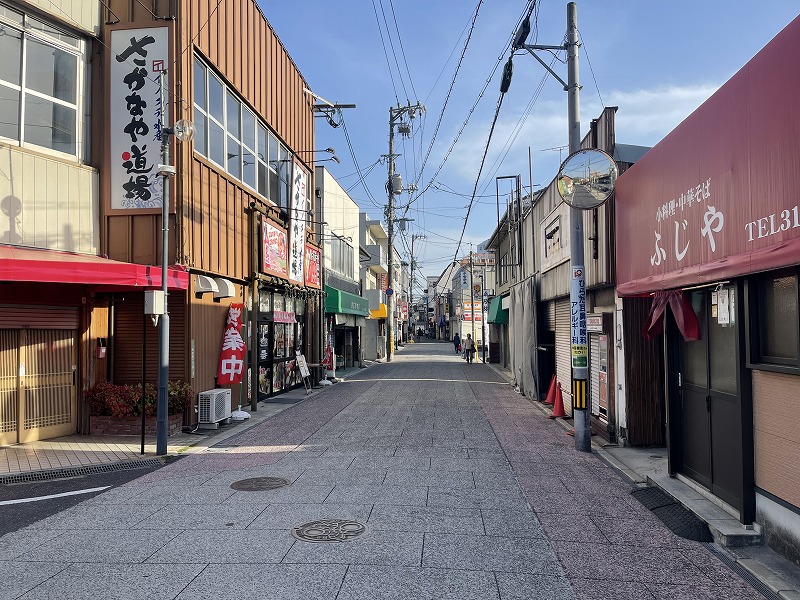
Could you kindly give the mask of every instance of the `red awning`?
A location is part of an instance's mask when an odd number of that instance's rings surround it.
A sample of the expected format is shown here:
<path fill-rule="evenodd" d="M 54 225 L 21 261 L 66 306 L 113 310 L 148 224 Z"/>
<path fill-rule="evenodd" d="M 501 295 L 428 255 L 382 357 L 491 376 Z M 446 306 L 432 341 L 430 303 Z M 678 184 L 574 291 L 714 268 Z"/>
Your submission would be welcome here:
<path fill-rule="evenodd" d="M 90 285 L 121 289 L 136 288 L 161 288 L 161 267 L 121 262 L 91 255 L 0 245 L 0 281 L 41 282 Z M 168 289 L 187 290 L 189 281 L 188 273 L 182 266 L 173 266 L 168 269 Z"/>

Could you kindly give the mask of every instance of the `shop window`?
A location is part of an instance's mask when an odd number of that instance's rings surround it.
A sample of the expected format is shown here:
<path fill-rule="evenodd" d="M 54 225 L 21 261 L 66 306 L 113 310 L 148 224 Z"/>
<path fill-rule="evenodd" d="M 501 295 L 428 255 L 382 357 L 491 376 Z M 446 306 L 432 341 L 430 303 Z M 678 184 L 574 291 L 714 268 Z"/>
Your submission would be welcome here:
<path fill-rule="evenodd" d="M 751 300 L 755 302 L 756 310 L 751 312 L 752 349 L 751 347 L 752 362 L 800 368 L 800 319 L 798 315 L 798 278 L 796 269 L 788 269 L 762 275 L 753 280 Z"/>
<path fill-rule="evenodd" d="M 83 72 L 86 68 L 85 45 L 80 39 L 22 13 L 0 5 L 0 52 L 3 57 L 0 66 L 0 136 L 14 141 L 23 146 L 33 146 L 80 158 L 83 108 Z"/>

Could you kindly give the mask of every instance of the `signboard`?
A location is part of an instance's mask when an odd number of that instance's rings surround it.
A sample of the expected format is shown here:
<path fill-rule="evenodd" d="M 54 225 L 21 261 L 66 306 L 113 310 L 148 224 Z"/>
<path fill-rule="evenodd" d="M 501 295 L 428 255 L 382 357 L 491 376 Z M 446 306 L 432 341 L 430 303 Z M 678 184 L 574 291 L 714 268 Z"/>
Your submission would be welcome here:
<path fill-rule="evenodd" d="M 161 128 L 163 122 L 169 122 L 168 106 L 162 108 L 160 98 L 160 74 L 170 63 L 170 29 L 166 26 L 135 29 L 118 29 L 110 31 L 111 59 L 109 63 L 109 111 L 108 128 L 110 155 L 110 209 L 147 210 L 161 209 L 163 204 L 162 177 L 156 173 L 160 159 Z M 165 95 L 169 98 L 171 87 L 167 77 Z"/>
<path fill-rule="evenodd" d="M 608 413 L 608 396 L 607 373 L 602 371 L 601 370 L 598 374 L 599 409 L 600 414 L 607 415 Z"/>
<path fill-rule="evenodd" d="M 465 302 L 463 312 L 463 321 L 473 321 L 473 302 Z M 482 321 L 482 302 L 474 302 L 474 320 L 478 322 Z"/>
<path fill-rule="evenodd" d="M 302 354 L 296 353 L 296 362 L 302 377 L 305 378 L 310 376 L 310 372 L 308 366 L 305 356 Z"/>
<path fill-rule="evenodd" d="M 290 217 L 291 227 L 289 233 L 289 267 L 288 280 L 304 285 L 304 260 L 306 225 L 306 207 L 308 195 L 307 183 L 309 174 L 295 161 L 293 167 L 292 192 L 290 203 Z"/>
<path fill-rule="evenodd" d="M 586 314 L 586 328 L 588 332 L 597 333 L 603 333 L 603 314 Z"/>
<path fill-rule="evenodd" d="M 401 302 L 401 308 L 400 306 L 402 319 L 404 321 L 408 321 L 408 303 L 406 302 Z"/>
<path fill-rule="evenodd" d="M 379 273 L 378 276 L 378 283 L 380 291 L 386 292 L 388 288 L 388 273 Z"/>
<path fill-rule="evenodd" d="M 218 385 L 228 385 L 241 383 L 243 376 L 243 369 L 246 345 L 241 333 L 243 304 L 233 302 L 230 306 L 223 339 L 217 375 Z"/>
<path fill-rule="evenodd" d="M 616 246 L 618 291 L 624 296 L 701 284 L 796 264 L 800 246 L 800 206 L 795 175 L 800 158 L 797 134 L 800 129 L 800 111 L 796 110 L 796 99 L 800 91 L 800 70 L 786 70 L 781 61 L 800 52 L 800 22 L 796 18 L 749 62 L 665 138 L 645 154 L 616 183 Z"/>
<path fill-rule="evenodd" d="M 278 323 L 296 323 L 296 318 L 295 313 L 291 312 L 283 311 L 273 311 L 273 322 Z"/>
<path fill-rule="evenodd" d="M 321 251 L 316 247 L 306 243 L 305 252 L 305 283 L 307 287 L 321 288 L 321 272 L 320 268 L 321 260 Z"/>
<path fill-rule="evenodd" d="M 278 228 L 265 219 L 262 219 L 262 271 L 274 275 L 285 278 L 288 272 L 287 245 L 287 235 L 285 231 Z"/>
<path fill-rule="evenodd" d="M 584 269 L 583 265 L 570 268 L 572 272 L 570 290 L 571 314 L 571 363 L 573 369 L 588 369 L 588 349 L 586 315 L 586 295 Z"/>

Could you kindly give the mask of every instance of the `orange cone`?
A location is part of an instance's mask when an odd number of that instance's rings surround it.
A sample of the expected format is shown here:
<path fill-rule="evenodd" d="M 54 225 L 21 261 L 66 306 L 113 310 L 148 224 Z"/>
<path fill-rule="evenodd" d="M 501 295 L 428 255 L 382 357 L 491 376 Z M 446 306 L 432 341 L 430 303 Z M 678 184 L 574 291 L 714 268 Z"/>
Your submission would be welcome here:
<path fill-rule="evenodd" d="M 558 382 L 555 394 L 555 400 L 554 402 L 553 413 L 548 417 L 552 419 L 566 417 L 563 404 L 563 399 L 560 382 Z"/>
<path fill-rule="evenodd" d="M 542 402 L 543 404 L 548 405 L 553 405 L 555 400 L 556 379 L 556 375 L 554 374 L 551 380 L 551 383 L 548 390 L 546 398 Z"/>

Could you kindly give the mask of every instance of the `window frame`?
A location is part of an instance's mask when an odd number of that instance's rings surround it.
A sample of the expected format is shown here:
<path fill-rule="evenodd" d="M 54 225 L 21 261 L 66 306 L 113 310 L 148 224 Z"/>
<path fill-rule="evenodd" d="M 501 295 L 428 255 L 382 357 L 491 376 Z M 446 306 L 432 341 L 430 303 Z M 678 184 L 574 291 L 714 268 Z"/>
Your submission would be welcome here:
<path fill-rule="evenodd" d="M 194 142 L 193 151 L 211 162 L 253 194 L 265 199 L 282 210 L 287 212 L 291 189 L 292 164 L 294 160 L 294 155 L 253 108 L 248 104 L 236 90 L 227 84 L 199 54 L 194 54 L 192 90 L 197 91 L 195 76 L 197 67 L 203 67 L 205 74 L 203 106 L 199 105 L 196 96 L 192 104 L 195 114 L 200 114 L 207 124 L 204 139 L 205 153 L 198 148 L 198 144 Z M 209 92 L 211 76 L 222 86 L 222 122 L 211 114 Z M 212 157 L 211 130 L 213 123 L 222 129 L 224 165 Z M 228 122 L 231 117 L 229 103 L 231 97 L 238 103 L 238 114 L 239 128 L 238 135 L 234 135 Z M 250 136 L 244 134 L 245 118 L 245 111 L 254 118 L 254 130 L 251 134 L 254 147 L 245 142 L 245 138 Z M 246 181 L 245 154 L 254 156 L 253 182 Z M 232 158 L 230 150 L 235 150 L 234 145 L 238 146 L 238 173 L 228 169 L 228 162 Z M 260 152 L 263 137 L 264 157 Z"/>
<path fill-rule="evenodd" d="M 745 297 L 746 301 L 745 310 L 748 322 L 747 331 L 748 335 L 747 346 L 747 367 L 756 369 L 789 373 L 800 375 L 800 269 L 796 267 L 791 267 L 754 275 L 747 280 Z M 764 347 L 764 341 L 765 321 L 768 317 L 763 301 L 763 282 L 767 279 L 772 280 L 791 275 L 794 277 L 794 287 L 795 309 L 797 326 L 795 333 L 795 354 L 793 358 L 776 357 L 766 354 Z"/>
<path fill-rule="evenodd" d="M 0 3 L 0 8 L 7 12 L 0 11 L 0 26 L 12 29 L 20 34 L 20 59 L 19 84 L 0 79 L 0 85 L 18 94 L 17 123 L 17 137 L 0 136 L 0 140 L 6 143 L 52 156 L 69 159 L 84 164 L 87 158 L 89 133 L 87 129 L 90 99 L 87 89 L 89 83 L 87 45 L 85 39 L 29 12 Z M 71 102 L 28 87 L 28 46 L 31 41 L 60 51 L 75 57 L 74 74 L 75 101 Z M 26 115 L 29 98 L 36 98 L 65 108 L 74 113 L 73 124 L 73 152 L 67 152 L 26 140 Z M 9 16 L 7 11 L 20 16 L 19 22 Z M 64 39 L 74 40 L 74 44 L 70 43 Z M 51 120 L 51 129 L 54 124 Z"/>

